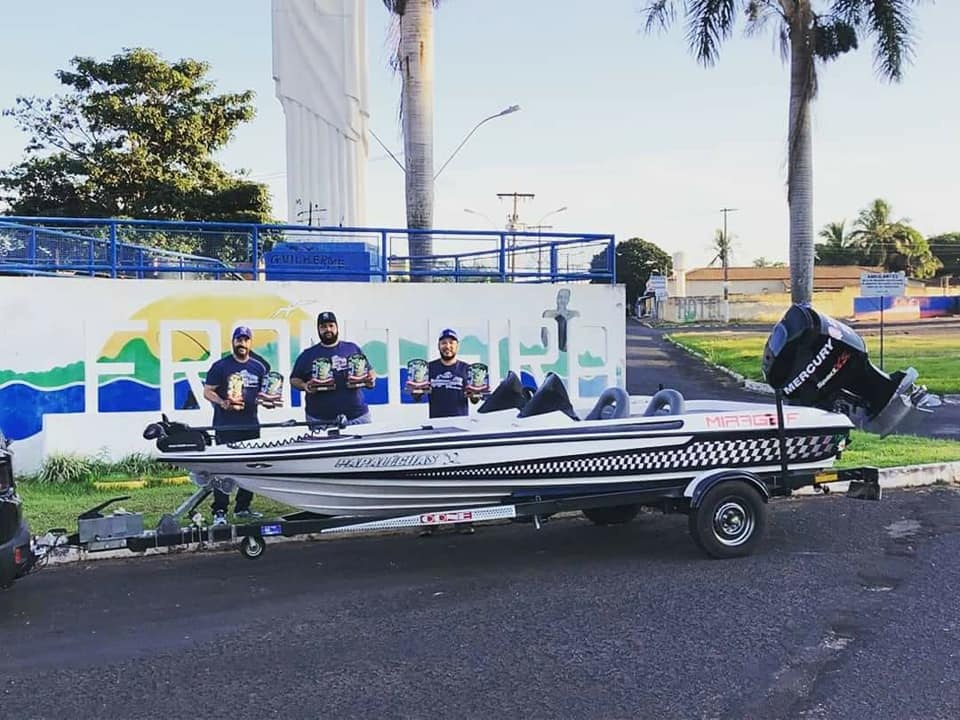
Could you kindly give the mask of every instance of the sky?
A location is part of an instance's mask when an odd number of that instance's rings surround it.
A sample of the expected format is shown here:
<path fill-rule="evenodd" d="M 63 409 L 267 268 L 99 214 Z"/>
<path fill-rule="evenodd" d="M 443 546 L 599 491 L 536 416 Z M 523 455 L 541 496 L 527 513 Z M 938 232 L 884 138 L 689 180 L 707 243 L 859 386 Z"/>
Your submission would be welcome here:
<path fill-rule="evenodd" d="M 657 36 L 643 33 L 643 0 L 564 1 L 552 0 L 445 0 L 435 14 L 435 161 L 437 169 L 478 121 L 516 103 L 522 111 L 483 124 L 436 181 L 435 228 L 487 229 L 504 226 L 509 207 L 496 193 L 534 193 L 519 209 L 521 223 L 550 225 L 558 232 L 612 233 L 620 240 L 641 236 L 669 253 L 683 252 L 687 268 L 708 264 L 714 231 L 723 226 L 722 207 L 737 208 L 727 216 L 733 243 L 731 265 L 749 265 L 757 258 L 787 261 L 786 145 L 788 74 L 770 33 L 747 38 L 740 26 L 722 47 L 718 65 L 705 69 L 689 54 L 681 24 Z M 842 218 L 851 223 L 861 208 L 881 196 L 926 236 L 960 229 L 960 85 L 950 79 L 960 57 L 954 34 L 960 23 L 960 1 L 922 2 L 915 14 L 916 54 L 899 85 L 880 80 L 873 68 L 872 42 L 821 68 L 819 96 L 813 107 L 815 229 Z M 149 47 L 171 62 L 187 56 L 208 62 L 218 92 L 255 90 L 257 115 L 218 156 L 224 165 L 269 185 L 278 218 L 286 210 L 284 120 L 272 78 L 269 0 L 167 0 L 161 4 L 115 0 L 35 0 L 31 3 L 1 0 L 5 51 L 0 62 L 0 108 L 9 108 L 20 95 L 49 96 L 61 88 L 53 74 L 76 55 L 106 59 L 128 47 Z M 398 117 L 400 82 L 390 68 L 389 15 L 379 0 L 366 3 L 370 128 L 399 155 L 402 145 Z M 405 225 L 403 173 L 371 139 L 367 181 L 367 225 L 398 228 Z M 8 117 L 0 117 L 0 168 L 21 160 L 26 137 Z"/>

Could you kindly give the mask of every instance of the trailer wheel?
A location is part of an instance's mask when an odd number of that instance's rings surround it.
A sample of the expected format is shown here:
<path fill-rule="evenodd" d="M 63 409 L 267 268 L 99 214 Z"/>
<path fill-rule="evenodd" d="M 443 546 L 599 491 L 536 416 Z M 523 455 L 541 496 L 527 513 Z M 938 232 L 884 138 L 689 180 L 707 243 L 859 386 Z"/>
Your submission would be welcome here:
<path fill-rule="evenodd" d="M 767 508 L 759 492 L 747 482 L 736 480 L 721 482 L 707 492 L 698 506 L 689 513 L 689 529 L 697 545 L 708 555 L 721 559 L 750 555 L 761 539 L 767 523 Z"/>
<path fill-rule="evenodd" d="M 254 536 L 246 536 L 241 542 L 239 548 L 242 555 L 246 558 L 252 560 L 257 559 L 265 553 L 266 544 L 262 537 Z"/>
<path fill-rule="evenodd" d="M 590 508 L 581 510 L 582 514 L 589 520 L 596 525 L 601 526 L 623 524 L 629 522 L 635 518 L 639 512 L 640 506 L 636 504 L 625 505 L 606 507 Z"/>

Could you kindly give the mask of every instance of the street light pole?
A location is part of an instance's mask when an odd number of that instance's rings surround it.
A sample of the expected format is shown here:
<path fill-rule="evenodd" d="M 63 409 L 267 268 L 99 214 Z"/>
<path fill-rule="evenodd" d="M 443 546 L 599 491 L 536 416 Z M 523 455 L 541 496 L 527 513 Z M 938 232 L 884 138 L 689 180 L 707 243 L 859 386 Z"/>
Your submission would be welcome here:
<path fill-rule="evenodd" d="M 469 139 L 482 125 L 491 120 L 511 114 L 520 110 L 520 106 L 515 104 L 508 107 L 498 113 L 488 116 L 477 123 L 474 127 L 464 138 L 445 162 L 441 166 L 434 176 L 435 181 L 446 167 L 453 159 Z"/>
<path fill-rule="evenodd" d="M 496 229 L 496 224 L 490 217 L 483 213 L 469 208 L 464 208 L 464 212 L 470 214 L 479 216 L 483 218 L 490 224 L 489 227 L 491 229 Z"/>

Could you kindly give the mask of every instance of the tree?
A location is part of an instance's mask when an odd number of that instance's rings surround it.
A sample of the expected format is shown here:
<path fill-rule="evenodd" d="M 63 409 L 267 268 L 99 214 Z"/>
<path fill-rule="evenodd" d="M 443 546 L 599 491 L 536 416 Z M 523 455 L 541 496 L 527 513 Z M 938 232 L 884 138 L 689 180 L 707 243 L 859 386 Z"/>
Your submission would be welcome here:
<path fill-rule="evenodd" d="M 854 223 L 854 229 L 851 235 L 851 239 L 862 251 L 864 259 L 869 263 L 875 265 L 885 265 L 888 254 L 894 251 L 896 243 L 896 237 L 901 228 L 907 225 L 908 220 L 904 219 L 896 221 L 892 220 L 892 206 L 885 200 L 878 198 L 860 212 Z"/>
<path fill-rule="evenodd" d="M 434 181 L 433 162 L 433 12 L 440 0 L 383 0 L 386 7 L 397 19 L 398 43 L 393 65 L 402 77 L 401 116 L 404 144 L 405 185 L 407 229 L 430 230 L 433 224 Z M 408 234 L 410 269 L 413 273 L 430 271 L 432 251 L 432 236 L 427 233 Z M 425 281 L 430 279 L 428 275 L 412 274 L 411 281 Z"/>
<path fill-rule="evenodd" d="M 29 137 L 24 161 L 0 173 L 0 190 L 11 214 L 253 222 L 269 222 L 270 208 L 267 187 L 221 169 L 212 156 L 229 142 L 238 126 L 254 117 L 253 92 L 214 95 L 207 64 L 189 58 L 169 64 L 150 49 L 127 49 L 103 63 L 83 56 L 70 60 L 71 69 L 55 73 L 67 92 L 49 98 L 17 97 L 14 107 L 5 111 Z M 171 237 L 164 247 L 195 251 L 202 249 L 246 256 L 245 248 L 203 248 L 199 238 L 186 244 Z"/>
<path fill-rule="evenodd" d="M 762 255 L 761 257 L 754 259 L 752 263 L 753 267 L 758 268 L 764 268 L 771 267 L 778 268 L 787 266 L 783 261 L 770 261 Z"/>
<path fill-rule="evenodd" d="M 814 257 L 813 225 L 812 148 L 810 108 L 817 91 L 817 63 L 824 63 L 857 48 L 861 37 L 867 35 L 875 37 L 875 64 L 880 76 L 895 81 L 901 78 L 903 64 L 912 54 L 910 10 L 919 0 L 831 0 L 826 13 L 815 13 L 810 0 L 676 0 L 654 0 L 645 10 L 647 31 L 668 27 L 676 18 L 677 6 L 681 6 L 687 25 L 687 37 L 691 51 L 700 63 L 709 66 L 718 60 L 720 43 L 729 37 L 739 14 L 746 20 L 748 33 L 758 32 L 772 19 L 778 21 L 777 31 L 782 57 L 790 61 L 787 195 L 790 220 L 789 239 L 792 301 L 796 303 L 808 303 L 812 300 Z"/>
<path fill-rule="evenodd" d="M 934 256 L 930 249 L 928 242 L 919 231 L 907 225 L 897 225 L 894 237 L 894 246 L 892 251 L 887 254 L 884 265 L 887 271 L 904 271 L 907 276 L 920 279 L 932 278 L 942 266 L 942 262 Z"/>
<path fill-rule="evenodd" d="M 816 260 L 820 265 L 831 266 L 856 265 L 864 261 L 862 254 L 851 233 L 846 232 L 846 219 L 838 222 L 831 222 L 824 226 L 818 236 L 825 241 L 815 245 Z"/>
<path fill-rule="evenodd" d="M 939 234 L 928 238 L 928 244 L 932 252 L 942 264 L 942 268 L 938 271 L 937 276 L 951 276 L 955 278 L 960 278 L 960 232 Z"/>
<path fill-rule="evenodd" d="M 651 274 L 661 274 L 668 275 L 672 270 L 672 261 L 669 255 L 653 243 L 634 237 L 616 244 L 615 252 L 616 260 L 616 273 L 617 283 L 626 285 L 627 308 L 633 308 L 638 297 L 645 292 L 646 284 Z M 591 270 L 600 271 L 607 269 L 607 250 L 601 250 L 591 260 Z"/>

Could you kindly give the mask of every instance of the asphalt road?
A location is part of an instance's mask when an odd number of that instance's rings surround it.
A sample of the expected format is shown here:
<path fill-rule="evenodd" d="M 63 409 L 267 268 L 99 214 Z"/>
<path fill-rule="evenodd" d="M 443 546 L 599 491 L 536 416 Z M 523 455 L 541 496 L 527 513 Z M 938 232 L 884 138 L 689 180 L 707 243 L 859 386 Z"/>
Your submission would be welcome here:
<path fill-rule="evenodd" d="M 686 397 L 771 402 L 771 396 L 748 391 L 730 377 L 704 364 L 688 353 L 663 340 L 664 330 L 650 328 L 628 319 L 627 326 L 627 389 L 632 394 L 653 394 L 661 385 L 679 390 Z M 944 404 L 931 414 L 915 413 L 901 424 L 897 432 L 901 434 L 956 440 L 960 439 L 960 404 Z M 937 326 L 944 332 L 956 332 L 956 327 L 945 322 Z M 909 332 L 908 327 L 900 327 L 899 332 Z M 749 327 L 749 331 L 756 332 L 758 327 Z M 931 331 L 928 325 L 925 331 Z"/>
<path fill-rule="evenodd" d="M 288 718 L 353 717 L 412 718 L 460 717 L 587 718 L 960 718 L 960 628 L 955 601 L 960 590 L 960 493 L 939 489 L 891 493 L 879 504 L 833 496 L 774 502 L 768 536 L 756 556 L 729 562 L 702 557 L 687 535 L 685 517 L 645 514 L 625 527 L 597 528 L 580 519 L 555 520 L 538 532 L 528 525 L 485 526 L 474 536 L 443 535 L 421 540 L 411 535 L 275 545 L 257 562 L 233 552 L 152 557 L 134 561 L 109 560 L 46 569 L 0 596 L 0 717 L 14 719 L 213 717 Z"/>
<path fill-rule="evenodd" d="M 235 553 L 184 553 L 129 560 L 106 560 L 46 569 L 0 594 L 0 718 L 159 718 L 163 717 L 346 718 L 522 717 L 527 718 L 925 718 L 960 718 L 960 626 L 955 605 L 960 586 L 960 492 L 946 488 L 888 493 L 882 503 L 861 502 L 830 496 L 773 502 L 771 528 L 757 555 L 731 562 L 703 558 L 689 538 L 684 517 L 645 514 L 627 526 L 599 529 L 578 518 L 551 521 L 539 532 L 519 523 L 482 528 L 475 536 L 440 535 L 426 540 L 406 535 L 273 545 L 258 562 Z M 690 397 L 748 397 L 732 382 L 631 324 L 628 339 L 630 391 L 651 393 L 661 384 L 678 387 Z"/>

